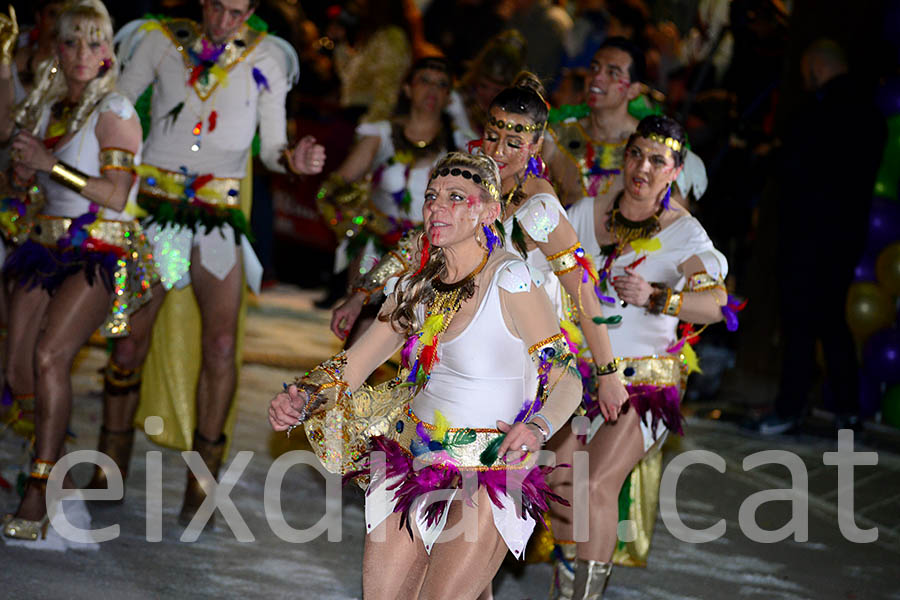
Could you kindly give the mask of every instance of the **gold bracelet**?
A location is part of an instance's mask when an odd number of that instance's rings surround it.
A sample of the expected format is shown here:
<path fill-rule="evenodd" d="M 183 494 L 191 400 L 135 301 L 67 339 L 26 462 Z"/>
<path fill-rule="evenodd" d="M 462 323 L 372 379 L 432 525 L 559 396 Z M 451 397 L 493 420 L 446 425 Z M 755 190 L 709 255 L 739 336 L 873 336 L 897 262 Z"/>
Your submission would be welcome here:
<path fill-rule="evenodd" d="M 618 369 L 618 359 L 613 359 L 612 361 L 603 366 L 597 365 L 596 368 L 596 372 L 598 376 L 608 375 L 615 373 Z"/>
<path fill-rule="evenodd" d="M 667 296 L 664 311 L 665 314 L 675 317 L 679 315 L 682 305 L 683 297 L 680 292 L 673 292 L 670 288 L 667 292 Z"/>
<path fill-rule="evenodd" d="M 556 276 L 560 276 L 576 269 L 579 265 L 575 257 L 575 252 L 581 248 L 581 244 L 576 244 L 571 247 L 547 257 L 546 258 Z"/>
<path fill-rule="evenodd" d="M 61 161 L 55 163 L 50 171 L 50 178 L 56 182 L 71 189 L 76 192 L 81 193 L 88 183 L 89 176 Z"/>

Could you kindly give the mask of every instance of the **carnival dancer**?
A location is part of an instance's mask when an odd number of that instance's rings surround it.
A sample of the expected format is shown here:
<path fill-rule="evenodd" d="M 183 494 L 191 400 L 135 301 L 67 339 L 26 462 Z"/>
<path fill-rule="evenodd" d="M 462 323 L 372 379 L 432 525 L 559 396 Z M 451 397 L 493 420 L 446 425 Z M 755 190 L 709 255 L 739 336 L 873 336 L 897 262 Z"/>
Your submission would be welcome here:
<path fill-rule="evenodd" d="M 372 302 L 373 291 L 362 285 L 363 276 L 413 228 L 420 228 L 424 193 L 430 171 L 440 156 L 468 143 L 471 134 L 456 126 L 445 111 L 452 84 L 450 64 L 444 58 L 428 57 L 415 62 L 407 77 L 394 119 L 360 124 L 356 129 L 360 138 L 342 165 L 331 174 L 317 194 L 319 210 L 335 232 L 340 242 L 335 259 L 335 273 L 349 268 L 350 297 L 333 311 L 331 329 L 340 339 L 348 338 L 351 328 L 342 317 L 346 313 L 360 314 L 364 305 L 374 309 L 364 321 L 366 327 L 376 315 L 379 302 Z M 364 323 L 357 321 L 354 331 L 361 332 Z"/>
<path fill-rule="evenodd" d="M 119 69 L 112 50 L 113 31 L 105 6 L 97 0 L 78 0 L 68 5 L 58 19 L 58 46 L 56 56 L 38 66 L 34 89 L 12 115 L 0 115 L 0 123 L 16 122 L 20 128 L 11 145 L 18 174 L 32 176 L 46 194 L 46 204 L 28 238 L 8 259 L 4 268 L 18 284 L 12 299 L 10 329 L 11 352 L 7 372 L 12 392 L 34 386 L 36 398 L 36 419 L 34 459 L 24 496 L 15 516 L 5 521 L 4 535 L 33 541 L 46 535 L 48 521 L 45 497 L 46 481 L 55 462 L 61 457 L 72 403 L 70 372 L 76 354 L 98 327 L 109 337 L 127 336 L 129 315 L 149 299 L 148 290 L 153 282 L 152 257 L 137 220 L 126 212 L 126 203 L 135 196 L 134 165 L 138 162 L 141 145 L 141 126 L 132 104 L 114 90 Z"/>
<path fill-rule="evenodd" d="M 392 288 L 378 319 L 355 344 L 288 386 L 272 400 L 268 418 L 276 431 L 286 431 L 304 422 L 307 434 L 326 466 L 335 471 L 359 469 L 371 477 L 366 496 L 367 534 L 363 566 L 363 593 L 366 598 L 475 598 L 492 579 L 508 549 L 518 558 L 549 498 L 543 478 L 548 468 L 535 466 L 535 452 L 570 415 L 580 397 L 580 383 L 547 296 L 533 280 L 533 273 L 522 260 L 504 251 L 492 227 L 500 212 L 500 177 L 495 163 L 487 157 L 452 152 L 435 166 L 426 191 L 419 268 L 402 276 Z M 405 365 L 397 379 L 374 390 L 362 385 L 368 375 L 402 346 Z M 450 534 L 463 519 L 477 536 L 474 541 Z M 366 449 L 384 453 L 386 470 L 379 468 L 376 452 L 354 462 Z M 341 431 L 333 431 L 334 417 L 343 418 Z M 521 489 L 521 505 L 512 498 Z"/>
<path fill-rule="evenodd" d="M 608 330 L 616 356 L 613 370 L 594 373 L 594 381 L 617 379 L 628 389 L 628 402 L 623 408 L 587 396 L 586 411 L 595 426 L 580 440 L 568 425 L 551 446 L 561 463 L 571 459 L 574 451 L 586 448 L 589 453 L 589 531 L 574 531 L 572 510 L 551 508 L 553 531 L 563 549 L 555 570 L 554 598 L 596 599 L 602 597 L 612 565 L 611 560 L 617 539 L 619 489 L 636 464 L 649 453 L 658 449 L 668 430 L 681 434 L 680 400 L 689 369 L 696 366 L 696 357 L 689 344 L 698 334 L 690 324 L 707 324 L 726 319 L 730 329 L 736 326 L 735 310 L 740 310 L 728 296 L 722 283 L 728 269 L 725 257 L 714 248 L 701 224 L 686 211 L 670 202 L 670 191 L 685 157 L 685 133 L 680 124 L 666 116 L 651 116 L 642 120 L 626 144 L 623 168 L 625 188 L 614 197 L 585 198 L 571 208 L 568 216 L 588 252 L 599 259 L 602 292 L 615 302 L 605 312 L 622 320 Z M 572 497 L 571 476 L 560 475 L 554 482 L 554 490 L 571 501 Z M 680 339 L 677 331 L 679 320 L 685 321 Z M 656 497 L 648 514 L 655 518 Z M 585 539 L 575 549 L 572 539 Z"/>
<path fill-rule="evenodd" d="M 203 23 L 178 18 L 129 23 L 118 33 L 124 69 L 118 88 L 133 101 L 153 83 L 150 125 L 140 172 L 139 205 L 149 213 L 147 233 L 154 246 L 161 284 L 154 288 L 151 302 L 135 317 L 131 336 L 116 343 L 106 371 L 104 418 L 99 450 L 111 456 L 124 475 L 127 469 L 134 434 L 132 426 L 141 385 L 141 369 L 150 346 L 152 326 L 168 290 L 192 286 L 200 313 L 202 356 L 196 388 L 196 428 L 192 445 L 215 477 L 220 466 L 227 440 L 223 431 L 236 386 L 237 369 L 235 363 L 239 308 L 245 280 L 256 291 L 262 272 L 246 238 L 251 234 L 240 205 L 240 181 L 247 169 L 254 133 L 259 126 L 261 160 L 270 170 L 317 174 L 324 164 L 324 151 L 309 135 L 289 150 L 286 135 L 285 96 L 297 77 L 297 56 L 285 41 L 246 26 L 257 5 L 257 0 L 202 0 Z M 190 469 L 179 522 L 188 523 L 206 496 Z M 102 470 L 96 471 L 92 487 L 107 487 Z M 179 414 L 193 415 L 192 406 L 182 406 Z M 176 346 L 163 351 L 174 354 L 188 352 Z M 168 429 L 178 429 L 179 423 L 166 423 Z"/>
<path fill-rule="evenodd" d="M 625 144 L 639 122 L 628 111 L 629 102 L 640 96 L 645 69 L 644 53 L 632 42 L 624 38 L 612 37 L 603 42 L 595 54 L 585 81 L 585 92 L 588 115 L 582 116 L 581 111 L 572 117 L 550 125 L 548 129 L 548 143 L 544 144 L 542 155 L 546 162 L 564 205 L 568 207 L 584 197 L 613 196 L 622 189 L 622 167 Z"/>

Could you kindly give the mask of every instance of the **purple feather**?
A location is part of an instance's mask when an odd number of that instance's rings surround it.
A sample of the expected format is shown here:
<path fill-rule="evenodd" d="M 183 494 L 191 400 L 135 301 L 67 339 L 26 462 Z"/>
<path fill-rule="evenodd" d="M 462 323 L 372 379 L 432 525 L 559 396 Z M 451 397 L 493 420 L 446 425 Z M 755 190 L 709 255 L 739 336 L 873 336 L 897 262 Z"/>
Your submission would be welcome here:
<path fill-rule="evenodd" d="M 595 292 L 599 300 L 606 303 L 611 304 L 615 304 L 615 299 L 602 293 L 599 287 L 595 285 Z"/>
<path fill-rule="evenodd" d="M 252 71 L 252 75 L 255 82 L 257 86 L 258 90 L 262 90 L 263 88 L 267 91 L 271 91 L 267 80 L 265 76 L 257 67 L 253 67 Z"/>
<path fill-rule="evenodd" d="M 410 360 L 412 356 L 419 338 L 418 335 L 411 335 L 408 339 L 403 348 L 401 352 L 401 361 L 404 366 L 410 366 Z"/>
<path fill-rule="evenodd" d="M 8 257 L 3 268 L 9 277 L 29 289 L 40 286 L 52 295 L 67 278 L 83 270 L 89 284 L 93 285 L 95 277 L 98 277 L 109 291 L 113 290 L 114 274 L 117 268 L 118 258 L 113 252 L 104 252 L 84 251 L 77 247 L 68 247 L 60 248 L 46 247 L 32 240 L 27 240 Z"/>

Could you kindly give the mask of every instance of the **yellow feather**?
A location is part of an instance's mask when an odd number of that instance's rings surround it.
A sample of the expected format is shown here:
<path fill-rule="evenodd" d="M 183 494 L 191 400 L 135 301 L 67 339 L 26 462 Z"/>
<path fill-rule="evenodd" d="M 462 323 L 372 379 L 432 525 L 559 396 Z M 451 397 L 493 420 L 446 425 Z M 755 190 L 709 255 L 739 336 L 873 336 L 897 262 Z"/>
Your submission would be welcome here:
<path fill-rule="evenodd" d="M 699 359 L 693 348 L 690 344 L 685 343 L 682 349 L 682 359 L 688 367 L 688 372 L 690 373 L 695 372 L 702 373 L 699 363 Z"/>
<path fill-rule="evenodd" d="M 449 422 L 440 411 L 436 410 L 434 412 L 434 429 L 432 433 L 432 439 L 436 441 L 443 442 L 445 436 L 450 427 Z"/>
<path fill-rule="evenodd" d="M 154 20 L 150 20 L 142 25 L 141 24 L 140 30 L 144 31 L 163 30 L 162 25 L 158 21 Z"/>
<path fill-rule="evenodd" d="M 580 330 L 571 321 L 565 320 L 561 320 L 560 323 L 561 327 L 568 335 L 570 340 L 577 346 L 582 347 L 584 343 L 584 338 Z"/>
<path fill-rule="evenodd" d="M 420 337 L 422 344 L 426 346 L 431 344 L 436 334 L 439 332 L 443 325 L 444 318 L 442 312 L 431 316 L 427 318 L 423 326 L 423 332 L 421 338 Z"/>
<path fill-rule="evenodd" d="M 641 238 L 631 242 L 631 245 L 635 253 L 644 252 L 654 252 L 661 249 L 661 241 L 657 238 Z"/>
<path fill-rule="evenodd" d="M 218 65 L 213 65 L 209 70 L 209 75 L 214 76 L 221 86 L 226 87 L 228 84 L 228 74 L 223 68 Z"/>

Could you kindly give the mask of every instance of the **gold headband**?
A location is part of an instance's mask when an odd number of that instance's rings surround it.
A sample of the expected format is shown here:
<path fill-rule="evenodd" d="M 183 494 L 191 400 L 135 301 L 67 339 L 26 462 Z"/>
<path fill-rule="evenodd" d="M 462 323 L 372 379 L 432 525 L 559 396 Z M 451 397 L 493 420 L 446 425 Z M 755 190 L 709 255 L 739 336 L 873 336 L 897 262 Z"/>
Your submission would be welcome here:
<path fill-rule="evenodd" d="M 515 131 L 516 133 L 536 131 L 540 129 L 542 130 L 544 126 L 544 122 L 542 122 L 525 125 L 518 123 L 514 123 L 510 121 L 499 120 L 492 116 L 488 119 L 490 124 L 500 129 L 504 129 Z"/>
<path fill-rule="evenodd" d="M 679 153 L 683 145 L 678 140 L 655 133 L 652 132 L 642 137 L 654 141 L 664 145 Z"/>
<path fill-rule="evenodd" d="M 494 201 L 499 201 L 499 192 L 495 186 L 483 178 L 477 173 L 473 173 L 467 169 L 456 167 L 444 167 L 439 170 L 435 169 L 431 175 L 430 180 L 434 180 L 438 177 L 448 176 L 461 176 L 466 179 L 470 179 L 475 183 L 487 190 Z"/>

